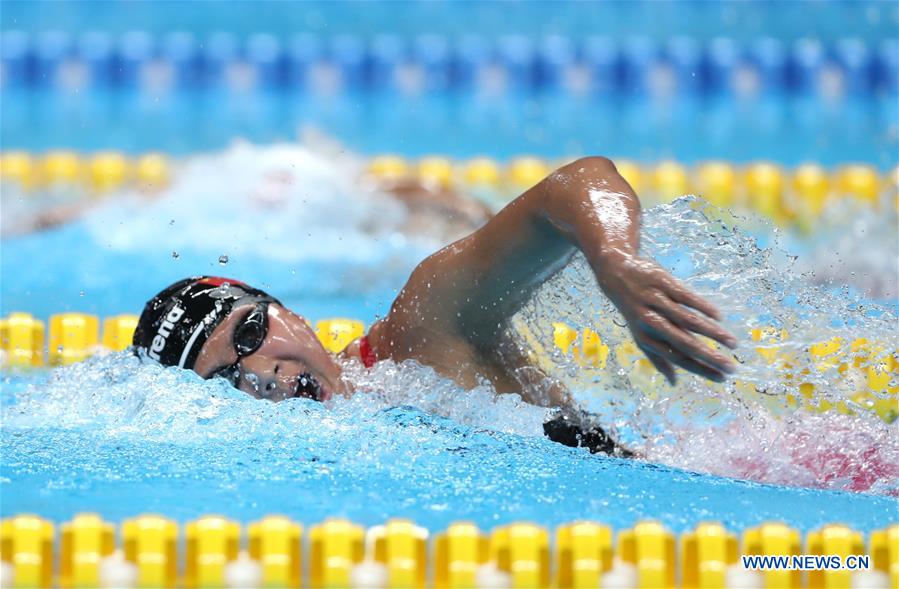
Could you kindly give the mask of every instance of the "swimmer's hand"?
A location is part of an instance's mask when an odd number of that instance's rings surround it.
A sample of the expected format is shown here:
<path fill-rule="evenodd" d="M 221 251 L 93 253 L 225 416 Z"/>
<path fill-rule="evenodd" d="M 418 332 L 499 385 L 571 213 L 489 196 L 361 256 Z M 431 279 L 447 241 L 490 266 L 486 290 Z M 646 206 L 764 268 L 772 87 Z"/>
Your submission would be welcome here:
<path fill-rule="evenodd" d="M 734 371 L 736 363 L 727 355 L 712 348 L 695 335 L 703 335 L 732 349 L 737 346 L 737 339 L 719 324 L 720 313 L 715 306 L 691 290 L 656 263 L 627 251 L 612 249 L 600 254 L 592 263 L 599 285 L 626 319 L 636 344 L 642 350 L 653 365 L 674 385 L 676 380 L 673 364 L 716 382 L 724 381 L 726 374 Z"/>

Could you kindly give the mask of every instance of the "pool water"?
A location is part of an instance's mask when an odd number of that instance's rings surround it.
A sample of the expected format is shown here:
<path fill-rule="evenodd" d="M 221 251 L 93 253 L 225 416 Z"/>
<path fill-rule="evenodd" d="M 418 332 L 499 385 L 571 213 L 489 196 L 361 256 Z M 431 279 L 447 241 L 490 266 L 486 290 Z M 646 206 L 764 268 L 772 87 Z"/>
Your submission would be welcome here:
<path fill-rule="evenodd" d="M 418 261 L 461 234 L 437 221 L 413 232 L 404 206 L 361 177 L 372 154 L 506 158 L 534 153 L 552 164 L 593 153 L 642 162 L 723 160 L 736 166 L 762 159 L 784 167 L 812 161 L 832 170 L 851 161 L 893 171 L 899 142 L 897 32 L 899 4 L 886 2 L 505 2 L 303 3 L 110 1 L 55 3 L 4 0 L 0 16 L 0 150 L 162 153 L 173 160 L 171 187 L 154 194 L 129 185 L 95 201 L 75 220 L 37 233 L 26 230 L 37 213 L 87 201 L 87 195 L 53 187 L 30 194 L 3 177 L 0 316 L 22 310 L 42 319 L 68 310 L 107 316 L 135 312 L 162 287 L 187 275 L 224 274 L 262 287 L 311 320 L 345 316 L 370 324 L 384 315 Z M 626 461 L 553 444 L 541 434 L 548 411 L 494 391 L 488 382 L 466 391 L 414 362 L 343 366 L 359 395 L 322 404 L 297 398 L 276 404 L 253 399 L 227 385 L 119 351 L 55 370 L 0 371 L 0 510 L 3 516 L 30 511 L 59 522 L 88 511 L 112 521 L 151 511 L 183 521 L 214 512 L 244 522 L 275 512 L 307 524 L 340 515 L 366 526 L 405 516 L 434 531 L 467 519 L 486 529 L 523 519 L 547 526 L 589 518 L 621 530 L 649 517 L 678 533 L 714 519 L 735 531 L 776 519 L 806 531 L 836 520 L 864 532 L 899 520 L 899 422 L 869 408 L 891 399 L 883 389 L 868 393 L 867 374 L 899 364 L 896 194 L 891 184 L 878 203 L 830 202 L 810 232 L 775 227 L 769 221 L 718 209 L 691 195 L 646 210 L 642 249 L 725 310 L 724 324 L 741 338 L 738 373 L 719 386 L 685 375 L 673 388 L 649 370 L 583 260 L 575 256 L 512 321 L 506 336 L 529 347 L 538 363 L 639 455 Z M 553 333 L 559 321 L 574 329 L 594 328 L 610 349 L 602 367 L 556 349 Z M 281 70 L 271 67 L 270 47 L 282 50 Z M 894 369 L 887 389 L 899 387 Z M 846 409 L 820 411 L 828 402 Z"/>
<path fill-rule="evenodd" d="M 885 170 L 895 164 L 897 112 L 895 96 L 847 98 L 829 104 L 804 97 L 765 97 L 740 101 L 728 96 L 651 98 L 574 96 L 563 93 L 536 98 L 529 96 L 406 96 L 391 94 L 285 96 L 263 92 L 219 96 L 199 95 L 165 95 L 137 101 L 129 94 L 99 92 L 88 96 L 79 90 L 70 96 L 36 97 L 31 93 L 7 92 L 4 105 L 7 115 L 1 130 L 5 149 L 41 150 L 52 145 L 87 151 L 111 149 L 134 153 L 155 150 L 177 155 L 224 148 L 236 137 L 259 143 L 296 140 L 307 129 L 323 130 L 361 153 L 399 153 L 409 156 L 443 155 L 460 158 L 487 154 L 500 160 L 525 153 L 563 159 L 574 154 L 598 154 L 650 162 L 670 157 L 688 163 L 711 159 L 745 162 L 768 160 L 791 166 L 813 161 L 829 166 L 850 162 L 869 162 Z"/>
<path fill-rule="evenodd" d="M 224 384 L 118 352 L 58 370 L 2 375 L 2 492 L 4 514 L 30 511 L 61 521 L 80 511 L 96 511 L 111 520 L 154 510 L 182 520 L 214 511 L 243 521 L 276 511 L 308 523 L 341 514 L 366 525 L 406 516 L 433 530 L 464 518 L 486 527 L 525 519 L 549 526 L 586 517 L 621 528 L 649 516 L 679 531 L 713 518 L 735 530 L 777 519 L 806 530 L 836 519 L 862 531 L 879 527 L 899 511 L 899 428 L 861 410 L 855 416 L 813 412 L 786 402 L 796 388 L 748 342 L 737 352 L 743 365 L 734 382 L 718 387 L 687 377 L 673 389 L 612 355 L 606 371 L 583 369 L 547 346 L 553 320 L 597 329 L 612 347 L 627 342 L 619 320 L 576 258 L 516 319 L 516 329 L 544 343 L 545 359 L 584 403 L 645 457 L 637 461 L 608 458 L 554 444 L 541 436 L 545 410 L 523 404 L 516 395 L 495 396 L 489 384 L 465 392 L 418 364 L 381 362 L 372 372 L 350 364 L 345 371 L 363 394 L 325 406 L 301 399 L 274 404 L 250 398 Z M 109 315 L 135 311 L 160 287 L 187 274 L 228 274 L 260 285 L 311 319 L 345 315 L 369 323 L 383 314 L 415 264 L 449 236 L 402 234 L 405 210 L 384 194 L 356 182 L 361 160 L 293 145 L 258 147 L 244 144 L 182 161 L 172 187 L 154 200 L 128 191 L 104 202 L 80 220 L 54 230 L 4 240 L 0 269 L 0 312 L 25 309 L 39 316 L 70 309 Z M 646 211 L 644 249 L 728 311 L 726 325 L 745 337 L 752 326 L 775 325 L 788 329 L 795 351 L 835 336 L 865 337 L 896 350 L 896 308 L 891 299 L 881 302 L 791 273 L 796 261 L 779 245 L 776 231 L 758 221 L 770 247 L 760 247 L 750 234 L 725 222 L 717 211 L 689 197 Z M 801 359 L 820 399 L 843 398 L 852 388 L 831 367 Z M 292 187 L 276 202 L 260 197 L 259 186 L 271 172 L 288 170 Z M 888 231 L 890 219 L 881 219 L 874 230 Z"/>
<path fill-rule="evenodd" d="M 60 521 L 87 509 L 114 520 L 144 512 L 160 512 L 183 521 L 211 511 L 245 521 L 276 511 L 308 523 L 339 515 L 364 524 L 380 523 L 391 517 L 408 517 L 433 530 L 459 519 L 471 520 L 485 528 L 522 519 L 550 526 L 588 517 L 620 529 L 646 517 L 655 517 L 678 532 L 700 520 L 719 519 L 732 530 L 775 519 L 808 530 L 836 518 L 861 531 L 876 528 L 898 507 L 895 498 L 840 492 L 778 487 L 699 474 L 642 462 L 596 456 L 550 442 L 539 435 L 540 411 L 522 407 L 513 399 L 492 400 L 485 392 L 443 394 L 462 419 L 442 418 L 412 407 L 393 407 L 374 397 L 361 397 L 326 408 L 311 401 L 293 400 L 275 405 L 250 398 L 219 383 L 204 382 L 191 375 L 143 365 L 129 355 L 117 355 L 58 372 L 50 385 L 38 385 L 39 395 L 25 391 L 15 405 L 9 405 L 19 386 L 6 384 L 3 486 L 4 512 L 34 512 Z M 431 383 L 418 367 L 399 382 Z M 418 393 L 432 398 L 438 394 L 432 389 Z"/>

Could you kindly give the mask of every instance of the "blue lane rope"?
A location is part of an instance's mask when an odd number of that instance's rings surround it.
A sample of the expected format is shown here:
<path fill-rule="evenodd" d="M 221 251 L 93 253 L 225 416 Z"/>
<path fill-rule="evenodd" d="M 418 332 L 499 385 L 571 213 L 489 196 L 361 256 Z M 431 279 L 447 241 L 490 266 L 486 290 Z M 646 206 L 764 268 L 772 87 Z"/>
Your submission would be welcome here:
<path fill-rule="evenodd" d="M 809 94 L 824 92 L 835 77 L 841 80 L 842 93 L 859 95 L 899 93 L 899 40 L 889 39 L 873 44 L 857 38 L 825 43 L 810 37 L 787 43 L 769 37 L 743 43 L 725 37 L 707 41 L 682 36 L 662 41 L 638 37 L 620 41 L 602 37 L 579 39 L 555 36 L 537 39 L 523 36 L 445 38 L 428 34 L 416 37 L 338 35 L 328 38 L 302 34 L 287 38 L 261 32 L 244 37 L 225 32 L 204 36 L 178 32 L 156 36 L 138 31 L 117 36 L 95 31 L 74 36 L 56 31 L 32 35 L 18 31 L 4 31 L 0 37 L 3 87 L 52 88 L 59 86 L 66 67 L 81 66 L 91 86 L 115 88 L 140 87 L 146 69 L 153 66 L 166 68 L 176 89 L 217 89 L 229 84 L 233 66 L 252 72 L 253 83 L 260 89 L 303 90 L 317 67 L 331 68 L 343 88 L 354 90 L 390 89 L 408 82 L 410 71 L 423 90 L 469 90 L 481 86 L 486 75 L 499 75 L 506 89 L 543 91 L 570 88 L 574 78 L 587 79 L 593 92 L 647 93 L 666 83 L 682 93 L 733 93 L 750 84 L 756 91 Z"/>

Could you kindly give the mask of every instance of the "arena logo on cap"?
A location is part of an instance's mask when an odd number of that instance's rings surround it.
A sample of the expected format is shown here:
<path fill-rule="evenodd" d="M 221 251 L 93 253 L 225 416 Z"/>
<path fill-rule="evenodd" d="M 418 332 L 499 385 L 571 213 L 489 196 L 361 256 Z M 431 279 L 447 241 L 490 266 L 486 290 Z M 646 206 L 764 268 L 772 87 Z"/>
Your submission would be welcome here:
<path fill-rule="evenodd" d="M 148 355 L 156 361 L 160 361 L 160 353 L 165 347 L 167 339 L 170 335 L 175 323 L 177 323 L 183 316 L 186 310 L 176 305 L 169 312 L 157 331 L 157 334 L 152 341 Z"/>

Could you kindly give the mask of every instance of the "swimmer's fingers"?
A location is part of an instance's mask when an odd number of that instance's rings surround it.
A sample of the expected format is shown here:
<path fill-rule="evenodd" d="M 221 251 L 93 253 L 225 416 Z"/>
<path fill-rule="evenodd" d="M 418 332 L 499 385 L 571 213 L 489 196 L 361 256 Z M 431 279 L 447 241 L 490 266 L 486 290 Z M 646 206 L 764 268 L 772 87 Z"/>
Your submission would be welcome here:
<path fill-rule="evenodd" d="M 675 364 L 688 371 L 713 381 L 718 382 L 723 382 L 726 376 L 720 371 L 714 368 L 701 363 L 681 352 L 668 343 L 660 341 L 648 336 L 640 337 L 638 344 L 644 350 L 648 348 L 652 354 L 662 357 L 665 361 Z M 652 363 L 652 358 L 649 354 L 648 356 Z M 671 382 L 671 376 L 668 381 Z"/>
<path fill-rule="evenodd" d="M 663 357 L 653 352 L 648 346 L 646 347 L 640 346 L 641 349 L 657 371 L 663 375 L 673 387 L 676 383 L 676 376 L 673 365 Z"/>
<path fill-rule="evenodd" d="M 735 368 L 733 361 L 717 350 L 711 348 L 692 334 L 679 327 L 660 314 L 654 311 L 647 311 L 644 315 L 643 320 L 645 324 L 657 338 L 665 341 L 689 358 L 697 360 L 719 372 L 732 372 Z M 676 363 L 676 359 L 668 358 Z"/>
<path fill-rule="evenodd" d="M 732 349 L 736 348 L 738 343 L 736 338 L 719 324 L 709 319 L 691 311 L 679 303 L 673 301 L 660 293 L 654 302 L 653 307 L 670 321 L 681 328 L 710 338 Z"/>
<path fill-rule="evenodd" d="M 721 315 L 716 306 L 698 294 L 694 292 L 677 279 L 672 276 L 668 275 L 665 285 L 664 290 L 669 297 L 676 302 L 693 308 L 716 320 L 721 320 Z"/>

